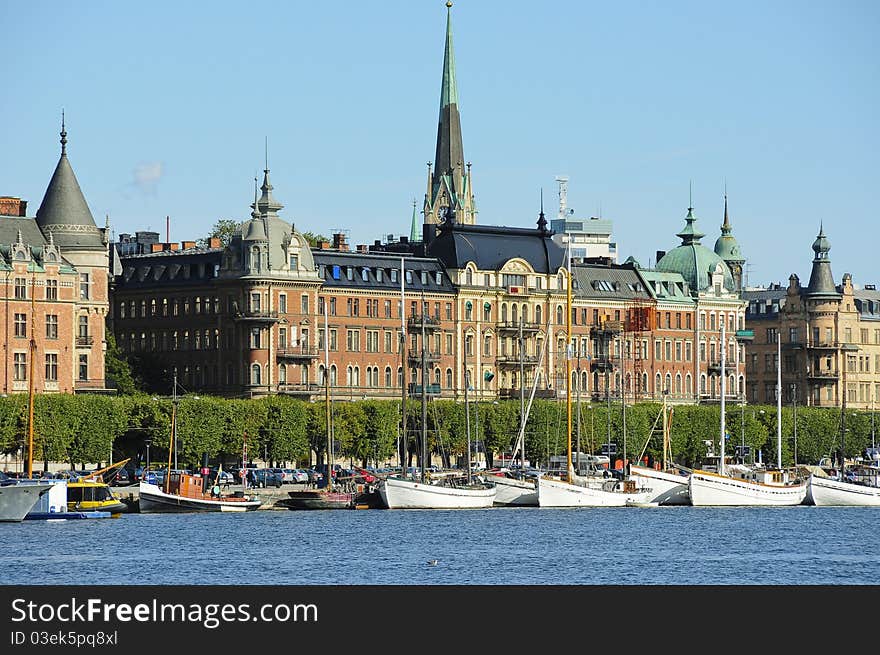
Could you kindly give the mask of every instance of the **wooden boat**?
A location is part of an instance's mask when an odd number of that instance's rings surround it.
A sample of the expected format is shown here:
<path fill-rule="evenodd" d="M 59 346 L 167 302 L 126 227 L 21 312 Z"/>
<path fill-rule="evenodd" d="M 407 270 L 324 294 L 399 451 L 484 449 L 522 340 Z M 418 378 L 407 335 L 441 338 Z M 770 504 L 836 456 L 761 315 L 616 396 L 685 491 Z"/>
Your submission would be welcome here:
<path fill-rule="evenodd" d="M 843 480 L 822 476 L 812 473 L 808 479 L 808 497 L 815 506 L 880 506 L 880 467 L 869 465 L 854 468 L 848 472 L 848 478 Z"/>
<path fill-rule="evenodd" d="M 208 494 L 203 491 L 204 479 L 199 476 L 175 472 L 168 475 L 164 490 L 155 484 L 141 482 L 139 486 L 139 507 L 141 513 L 176 512 L 196 512 L 200 511 L 217 512 L 243 512 L 257 510 L 262 504 L 262 499 L 239 492 L 229 495 L 221 495 L 219 486 L 215 485 Z"/>

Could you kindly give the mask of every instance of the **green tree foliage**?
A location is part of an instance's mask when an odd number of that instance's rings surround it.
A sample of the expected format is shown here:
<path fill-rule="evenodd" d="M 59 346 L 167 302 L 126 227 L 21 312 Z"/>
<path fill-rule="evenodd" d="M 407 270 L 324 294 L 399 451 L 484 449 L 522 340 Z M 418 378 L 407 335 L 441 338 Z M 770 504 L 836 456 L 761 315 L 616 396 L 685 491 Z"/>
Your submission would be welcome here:
<path fill-rule="evenodd" d="M 104 331 L 107 344 L 105 355 L 105 375 L 108 388 L 115 388 L 120 395 L 129 395 L 137 393 L 141 385 L 141 381 L 136 379 L 132 372 L 131 367 L 124 353 L 119 349 L 112 331 L 108 329 Z"/>
<path fill-rule="evenodd" d="M 27 396 L 23 394 L 14 394 L 7 397 L 0 398 L 0 452 L 11 453 L 21 447 L 21 424 L 26 421 L 27 403 Z"/>
<path fill-rule="evenodd" d="M 309 412 L 306 404 L 301 401 L 284 396 L 272 396 L 262 401 L 266 406 L 266 421 L 260 429 L 260 439 L 265 451 L 273 462 L 297 462 L 308 458 L 309 444 L 306 432 Z"/>
<path fill-rule="evenodd" d="M 317 247 L 317 243 L 319 240 L 324 241 L 332 241 L 327 237 L 317 233 L 309 232 L 303 232 L 302 235 L 308 242 L 311 247 Z"/>
<path fill-rule="evenodd" d="M 213 238 L 219 238 L 223 247 L 228 246 L 235 232 L 239 225 L 237 221 L 230 219 L 219 219 L 214 225 L 206 238 L 201 241 L 202 245 L 206 245 L 208 239 Z"/>

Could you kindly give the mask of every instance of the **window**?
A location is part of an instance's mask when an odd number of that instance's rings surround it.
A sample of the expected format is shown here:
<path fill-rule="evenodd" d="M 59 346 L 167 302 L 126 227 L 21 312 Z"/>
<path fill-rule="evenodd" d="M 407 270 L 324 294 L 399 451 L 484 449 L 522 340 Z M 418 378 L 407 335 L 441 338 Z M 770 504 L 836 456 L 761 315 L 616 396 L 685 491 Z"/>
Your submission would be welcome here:
<path fill-rule="evenodd" d="M 386 366 L 384 374 L 384 379 L 385 387 L 392 387 L 392 372 L 390 367 Z"/>
<path fill-rule="evenodd" d="M 337 316 L 336 305 L 336 298 L 330 298 L 329 301 L 329 315 L 333 316 Z"/>
<path fill-rule="evenodd" d="M 89 321 L 87 315 L 80 315 L 78 319 L 78 331 L 77 335 L 81 338 L 87 338 L 89 335 Z"/>
<path fill-rule="evenodd" d="M 14 336 L 18 338 L 27 338 L 27 328 L 26 315 L 23 313 L 16 313 L 14 317 Z"/>
<path fill-rule="evenodd" d="M 778 331 L 777 328 L 766 328 L 766 344 L 776 344 L 778 335 Z"/>
<path fill-rule="evenodd" d="M 473 307 L 472 302 L 468 301 L 465 304 L 465 320 L 469 320 L 468 321 L 472 320 L 472 309 Z"/>
<path fill-rule="evenodd" d="M 445 306 L 445 314 L 446 320 L 452 320 L 452 303 L 446 303 Z"/>
<path fill-rule="evenodd" d="M 296 254 L 290 254 L 289 259 L 289 266 L 291 271 L 297 271 L 299 266 L 298 255 Z"/>
<path fill-rule="evenodd" d="M 392 343 L 392 333 L 389 331 L 385 331 L 383 336 L 384 344 L 384 352 L 389 353 L 393 352 Z"/>
<path fill-rule="evenodd" d="M 487 322 L 491 321 L 491 303 L 485 302 L 483 306 L 483 320 Z"/>
<path fill-rule="evenodd" d="M 46 315 L 46 339 L 58 339 L 58 315 Z"/>
<path fill-rule="evenodd" d="M 255 349 L 261 349 L 261 328 L 252 328 L 250 332 L 250 348 Z M 184 338 L 184 349 L 187 349 L 186 336 Z"/>
<path fill-rule="evenodd" d="M 473 355 L 473 335 L 467 335 L 465 338 L 465 355 L 469 356 Z"/>
<path fill-rule="evenodd" d="M 250 296 L 250 311 L 258 314 L 261 310 L 261 293 L 251 293 Z"/>
<path fill-rule="evenodd" d="M 379 332 L 376 330 L 368 330 L 366 333 L 366 352 L 379 352 L 379 347 L 378 343 L 379 339 Z"/>
<path fill-rule="evenodd" d="M 251 366 L 251 384 L 256 385 L 261 384 L 261 368 L 259 364 L 256 363 Z"/>
<path fill-rule="evenodd" d="M 301 313 L 306 316 L 309 312 L 309 296 L 304 293 L 301 297 Z"/>
<path fill-rule="evenodd" d="M 446 374 L 446 387 L 450 389 L 452 388 L 452 369 L 448 368 L 447 367 Z"/>
<path fill-rule="evenodd" d="M 90 277 L 88 273 L 80 273 L 80 299 L 89 299 L 90 295 L 89 294 Z"/>
<path fill-rule="evenodd" d="M 449 355 L 452 354 L 453 335 L 448 333 L 445 335 L 446 347 L 445 354 Z"/>
<path fill-rule="evenodd" d="M 360 351 L 360 330 L 347 330 L 347 350 L 351 352 L 356 352 Z"/>
<path fill-rule="evenodd" d="M 58 353 L 46 353 L 45 358 L 45 377 L 46 381 L 57 382 L 58 380 Z"/>
<path fill-rule="evenodd" d="M 491 335 L 485 335 L 484 338 L 484 353 L 483 351 L 484 356 L 491 356 Z"/>
<path fill-rule="evenodd" d="M 14 299 L 27 299 L 26 288 L 26 282 L 25 278 L 15 278 L 14 283 Z"/>
<path fill-rule="evenodd" d="M 88 361 L 88 354 L 80 354 L 78 360 L 78 380 L 85 381 L 89 379 L 88 372 L 89 368 Z"/>
<path fill-rule="evenodd" d="M 279 295 L 279 305 L 278 309 L 280 313 L 287 313 L 287 295 L 283 293 Z"/>
<path fill-rule="evenodd" d="M 25 353 L 14 353 L 14 381 L 27 381 L 27 361 Z"/>
<path fill-rule="evenodd" d="M 287 333 L 287 328 L 283 327 L 280 327 L 278 337 L 278 349 L 286 349 L 288 344 Z"/>
<path fill-rule="evenodd" d="M 58 280 L 50 279 L 46 281 L 46 300 L 58 300 Z"/>
<path fill-rule="evenodd" d="M 329 332 L 330 337 L 329 342 L 329 350 L 334 351 L 338 351 L 338 346 L 337 329 L 330 329 Z"/>
<path fill-rule="evenodd" d="M 287 381 L 287 368 L 285 364 L 281 364 L 279 367 L 278 380 L 280 384 L 285 384 Z"/>

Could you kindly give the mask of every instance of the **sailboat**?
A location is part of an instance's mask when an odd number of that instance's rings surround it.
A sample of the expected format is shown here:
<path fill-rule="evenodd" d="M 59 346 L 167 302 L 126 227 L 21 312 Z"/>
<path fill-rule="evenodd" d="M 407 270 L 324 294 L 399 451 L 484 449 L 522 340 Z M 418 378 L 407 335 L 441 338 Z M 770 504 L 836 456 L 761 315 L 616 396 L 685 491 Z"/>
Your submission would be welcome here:
<path fill-rule="evenodd" d="M 725 334 L 725 321 L 721 323 L 721 371 L 720 456 L 718 472 L 694 470 L 689 477 L 689 492 L 692 506 L 789 506 L 802 504 L 807 495 L 807 484 L 782 467 L 781 412 L 781 344 L 777 333 L 777 467 L 773 469 L 742 464 L 726 464 L 724 453 L 726 435 L 725 422 L 725 403 L 726 383 L 725 360 L 727 345 Z"/>
<path fill-rule="evenodd" d="M 866 451 L 869 456 L 868 460 L 847 468 L 844 455 L 845 421 L 846 401 L 845 394 L 841 407 L 841 424 L 840 464 L 835 477 L 819 474 L 813 470 L 807 481 L 807 503 L 819 506 L 880 506 L 880 465 L 878 465 L 877 452 L 874 441 L 874 409 L 872 404 L 872 447 Z"/>
<path fill-rule="evenodd" d="M 515 461 L 518 454 L 522 465 L 518 472 L 510 471 L 497 473 L 493 478 L 496 488 L 496 496 L 493 504 L 500 506 L 538 506 L 537 483 L 536 478 L 530 477 L 525 474 L 525 458 L 524 435 L 526 426 L 540 375 L 540 370 L 536 370 L 527 406 L 521 413 L 521 417 L 518 435 L 511 458 L 511 462 Z M 542 351 L 538 361 L 542 361 L 548 338 L 542 345 Z M 521 397 L 523 390 L 523 380 L 522 375 L 520 379 Z M 524 354 L 521 341 L 521 362 Z M 550 325 L 548 321 L 547 335 L 550 333 Z"/>
<path fill-rule="evenodd" d="M 280 500 L 276 504 L 292 510 L 349 509 L 355 508 L 355 493 L 337 488 L 332 476 L 332 455 L 333 451 L 332 426 L 332 416 L 330 394 L 329 337 L 327 303 L 324 303 L 324 316 L 325 328 L 324 332 L 325 358 L 325 368 L 324 373 L 325 393 L 326 443 L 327 460 L 326 473 L 323 480 L 324 486 L 319 489 L 313 489 L 289 491 L 287 499 Z"/>
<path fill-rule="evenodd" d="M 675 465 L 671 462 L 671 454 L 669 430 L 672 411 L 667 405 L 667 395 L 663 394 L 663 408 L 657 419 L 662 421 L 662 464 L 660 468 L 654 468 L 634 464 L 630 465 L 630 474 L 634 479 L 643 478 L 645 482 L 644 486 L 650 486 L 655 494 L 647 501 L 659 505 L 691 505 L 688 484 L 689 470 Z M 650 434 L 642 453 L 643 455 L 650 439 Z"/>
<path fill-rule="evenodd" d="M 573 282 L 569 249 L 565 278 L 567 290 L 566 302 L 567 330 L 566 342 L 567 418 L 567 469 L 561 479 L 545 473 L 537 478 L 538 503 L 540 507 L 589 507 L 642 505 L 650 502 L 653 492 L 651 488 L 641 486 L 643 481 L 625 475 L 621 478 L 575 475 L 572 458 L 571 347 L 571 322 L 572 290 Z"/>
<path fill-rule="evenodd" d="M 422 373 L 421 396 L 421 445 L 420 470 L 418 479 L 405 477 L 405 460 L 403 456 L 406 447 L 405 430 L 406 423 L 405 396 L 402 403 L 403 431 L 401 454 L 401 476 L 389 476 L 381 482 L 378 489 L 383 505 L 389 509 L 475 509 L 492 507 L 496 494 L 496 485 L 473 479 L 470 463 L 471 456 L 470 437 L 470 420 L 467 421 L 468 443 L 465 481 L 449 476 L 431 479 L 427 471 L 427 391 L 428 381 L 426 357 L 427 343 L 425 332 L 426 316 L 423 311 L 420 319 L 421 335 L 421 365 Z M 403 394 L 406 388 L 406 337 L 404 311 L 404 259 L 401 257 L 401 312 L 402 330 L 401 355 L 403 362 Z M 466 395 L 469 382 L 467 369 L 465 367 L 465 391 Z"/>
<path fill-rule="evenodd" d="M 167 467 L 162 486 L 142 480 L 139 484 L 138 499 L 140 513 L 187 512 L 243 512 L 257 510 L 262 504 L 262 500 L 255 496 L 248 496 L 244 491 L 231 494 L 223 494 L 219 485 L 209 485 L 211 480 L 172 469 L 172 453 L 176 453 L 177 431 L 177 377 L 175 369 L 173 384 L 173 393 L 171 425 Z"/>

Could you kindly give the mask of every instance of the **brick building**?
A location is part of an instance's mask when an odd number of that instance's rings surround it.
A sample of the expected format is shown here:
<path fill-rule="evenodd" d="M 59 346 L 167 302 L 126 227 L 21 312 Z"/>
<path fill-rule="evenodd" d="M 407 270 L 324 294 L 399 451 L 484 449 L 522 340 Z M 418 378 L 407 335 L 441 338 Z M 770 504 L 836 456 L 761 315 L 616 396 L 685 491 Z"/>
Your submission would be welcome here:
<path fill-rule="evenodd" d="M 4 369 L 0 383 L 3 393 L 28 392 L 30 375 L 37 393 L 103 391 L 105 387 L 104 362 L 104 332 L 108 301 L 108 229 L 96 226 L 67 156 L 67 134 L 62 121 L 61 155 L 36 216 L 27 216 L 27 201 L 16 197 L 0 197 L 0 268 L 3 278 L 0 318 L 3 324 Z"/>

